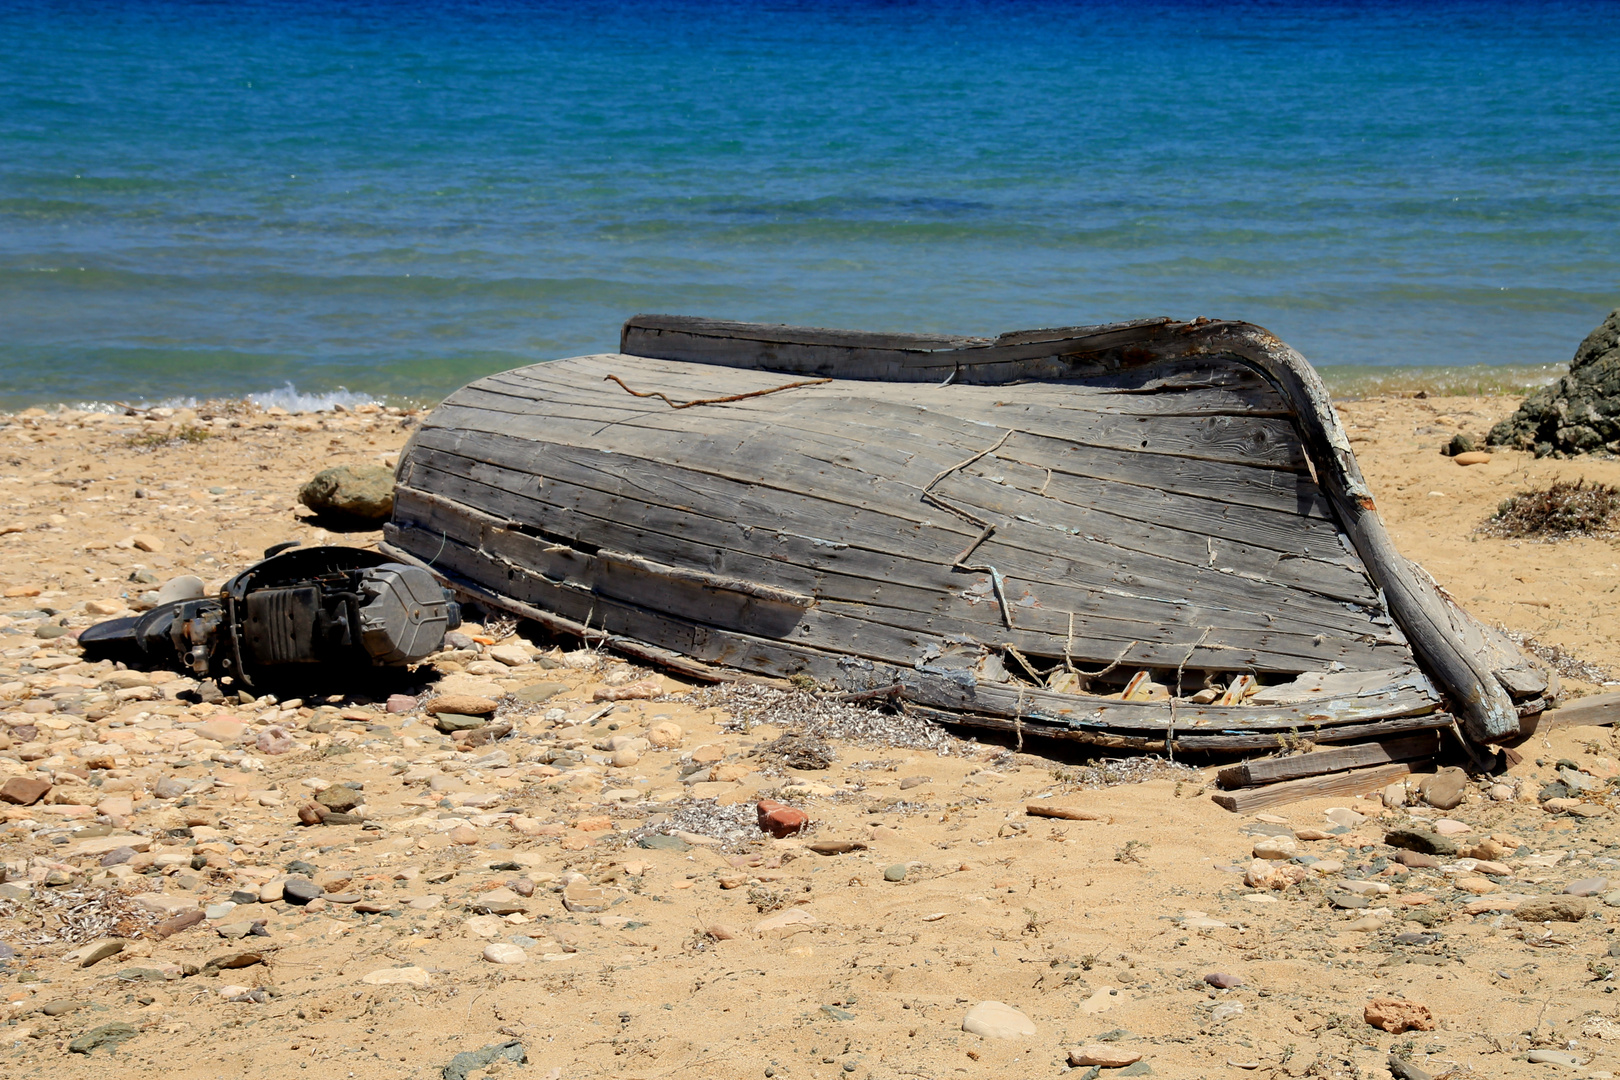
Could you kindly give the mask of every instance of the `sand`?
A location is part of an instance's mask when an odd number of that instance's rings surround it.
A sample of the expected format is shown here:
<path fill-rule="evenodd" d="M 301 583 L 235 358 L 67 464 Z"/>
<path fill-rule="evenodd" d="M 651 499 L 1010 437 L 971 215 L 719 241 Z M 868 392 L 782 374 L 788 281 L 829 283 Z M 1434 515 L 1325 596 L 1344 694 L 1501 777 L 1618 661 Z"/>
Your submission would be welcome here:
<path fill-rule="evenodd" d="M 456 1054 L 519 1040 L 527 1065 L 500 1058 L 470 1075 L 833 1079 L 1058 1075 L 1070 1060 L 1141 1060 L 1114 1075 L 1384 1077 L 1392 1050 L 1432 1076 L 1610 1075 L 1620 1064 L 1620 1008 L 1608 979 L 1620 893 L 1620 834 L 1604 794 L 1620 752 L 1609 729 L 1565 728 L 1532 738 L 1507 776 L 1478 781 L 1451 812 L 1342 797 L 1235 816 L 1212 804 L 1213 769 L 1138 762 L 1106 773 L 1033 744 L 1024 751 L 932 736 L 893 718 L 868 725 L 894 746 L 833 738 L 828 769 L 785 769 L 765 749 L 807 704 L 730 697 L 566 643 L 520 639 L 492 621 L 422 674 L 501 693 L 555 683 L 545 702 L 505 700 L 514 738 L 459 752 L 424 713 L 346 699 L 198 706 L 175 696 L 190 680 L 121 674 L 79 661 L 70 637 L 37 638 L 42 622 L 80 628 L 178 573 L 217 583 L 281 539 L 375 544 L 374 531 L 331 536 L 303 518 L 296 487 L 327 464 L 392 461 L 416 417 L 382 410 L 298 416 L 25 414 L 0 420 L 0 590 L 0 697 L 0 775 L 55 779 L 42 805 L 3 807 L 0 848 L 15 899 L 0 899 L 0 939 L 17 953 L 0 972 L 0 1066 L 8 1076 L 438 1077 Z M 1464 468 L 1435 452 L 1458 429 L 1480 434 L 1516 404 L 1498 397 L 1346 402 L 1340 409 L 1397 544 L 1480 617 L 1619 672 L 1620 549 L 1599 539 L 1540 544 L 1477 538 L 1471 530 L 1511 491 L 1562 476 L 1620 483 L 1620 462 L 1537 461 L 1513 452 Z M 287 875 L 311 875 L 327 896 L 309 905 L 249 902 L 159 940 L 154 908 L 189 912 L 246 891 L 273 897 Z M 1404 869 L 1385 830 L 1441 821 L 1463 848 L 1492 858 Z M 1246 886 L 1256 842 L 1288 829 L 1315 864 L 1283 890 Z M 366 824 L 299 826 L 296 811 L 324 784 L 360 782 Z M 1526 923 L 1509 910 L 1592 878 L 1578 922 Z M 1546 811 L 1536 797 L 1561 760 L 1575 764 L 1591 817 Z M 809 814 L 807 833 L 773 840 L 753 826 L 755 799 L 770 796 Z M 1434 1026 L 1395 1035 L 1368 1025 L 1368 1004 L 1388 998 L 1425 1006 Z M 129 943 L 87 969 L 63 958 L 110 936 Z M 1006 1028 L 1008 1017 L 985 1001 L 1014 1007 L 1008 1039 L 962 1030 L 970 1011 Z M 73 1040 L 121 1022 L 128 1040 L 77 1054 Z M 658 697 L 602 703 L 602 692 L 649 678 Z M 672 723 L 681 729 L 675 746 L 613 747 Z M 294 751 L 270 755 L 257 742 L 273 726 L 291 733 Z M 1090 812 L 1094 821 L 1029 816 L 1029 803 Z M 111 846 L 137 847 L 122 864 L 99 865 Z M 859 845 L 840 855 L 811 850 L 825 840 Z M 1580 1069 L 1529 1059 L 1570 1054 Z M 1572 696 L 1603 688 L 1566 678 Z"/>

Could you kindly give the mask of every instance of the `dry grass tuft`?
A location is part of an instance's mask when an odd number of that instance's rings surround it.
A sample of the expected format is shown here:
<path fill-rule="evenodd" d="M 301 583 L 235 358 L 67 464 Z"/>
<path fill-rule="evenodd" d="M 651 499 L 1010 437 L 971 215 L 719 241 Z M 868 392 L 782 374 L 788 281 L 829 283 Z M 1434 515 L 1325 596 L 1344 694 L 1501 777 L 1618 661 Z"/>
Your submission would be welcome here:
<path fill-rule="evenodd" d="M 1533 488 L 1511 496 L 1500 503 L 1495 514 L 1480 525 L 1479 532 L 1496 537 L 1551 541 L 1577 537 L 1606 537 L 1615 535 L 1620 515 L 1620 488 L 1598 483 L 1588 484 L 1583 478 L 1574 482 L 1558 481 L 1543 489 Z"/>

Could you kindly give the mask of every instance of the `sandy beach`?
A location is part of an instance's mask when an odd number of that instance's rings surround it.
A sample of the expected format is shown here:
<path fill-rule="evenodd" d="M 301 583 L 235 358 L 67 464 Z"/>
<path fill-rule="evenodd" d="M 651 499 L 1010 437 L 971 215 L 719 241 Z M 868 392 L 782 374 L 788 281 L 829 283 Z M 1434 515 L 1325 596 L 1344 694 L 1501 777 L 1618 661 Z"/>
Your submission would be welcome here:
<path fill-rule="evenodd" d="M 1455 810 L 1338 797 L 1241 816 L 1216 807 L 1209 764 L 1132 761 L 1094 767 L 1050 744 L 1011 749 L 943 736 L 919 721 L 819 707 L 810 697 L 712 689 L 490 620 L 423 668 L 414 703 L 347 698 L 195 704 L 193 679 L 81 662 L 72 635 L 183 573 L 216 585 L 282 540 L 376 545 L 379 532 L 327 533 L 296 502 L 297 487 L 330 464 L 391 464 L 420 415 L 378 406 L 295 415 L 237 405 L 125 415 L 29 410 L 0 422 L 0 782 L 47 790 L 0 804 L 0 1060 L 7 1075 L 225 1077 L 603 1076 L 897 1080 L 902 1077 L 1388 1077 L 1392 1051 L 1428 1077 L 1612 1076 L 1619 1069 L 1620 829 L 1607 801 L 1620 750 L 1610 728 L 1562 727 L 1531 737 L 1506 775 L 1475 779 Z M 1396 544 L 1478 617 L 1566 654 L 1565 699 L 1604 691 L 1603 671 L 1620 680 L 1620 547 L 1608 540 L 1509 541 L 1474 533 L 1507 495 L 1560 478 L 1620 484 L 1620 461 L 1540 460 L 1512 451 L 1464 468 L 1437 451 L 1457 431 L 1482 436 L 1517 399 L 1381 397 L 1338 407 Z M 423 709 L 436 691 L 498 697 L 511 737 L 463 749 Z M 775 740 L 806 725 L 844 725 L 821 769 Z M 754 824 L 762 797 L 804 810 L 810 829 L 778 840 Z M 301 825 L 298 810 L 319 795 L 359 808 L 360 823 Z M 1392 848 L 1388 832 L 1413 827 L 1447 840 L 1437 855 Z M 1539 796 L 1560 780 L 1581 808 L 1550 813 Z M 494 1059 L 445 1074 L 456 1054 L 488 1048 Z M 1074 812 L 1069 819 L 1030 815 L 1030 805 Z"/>

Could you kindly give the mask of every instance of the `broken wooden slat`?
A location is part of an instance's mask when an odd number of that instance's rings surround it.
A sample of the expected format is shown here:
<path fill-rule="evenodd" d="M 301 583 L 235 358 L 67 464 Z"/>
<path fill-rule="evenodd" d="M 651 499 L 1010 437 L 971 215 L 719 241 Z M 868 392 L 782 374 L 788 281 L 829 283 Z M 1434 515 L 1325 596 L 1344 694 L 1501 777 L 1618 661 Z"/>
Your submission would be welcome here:
<path fill-rule="evenodd" d="M 1396 732 L 1450 728 L 1455 721 L 1451 715 L 1443 713 L 1387 719 L 1335 727 L 1272 733 L 1241 732 L 1207 736 L 1184 736 L 1178 733 L 1166 744 L 1165 732 L 1152 737 L 1138 731 L 1081 729 L 1039 720 L 1012 720 L 975 713 L 944 710 L 910 704 L 906 708 L 913 714 L 950 726 L 989 730 L 1012 736 L 1050 738 L 1103 748 L 1147 752 L 1236 752 L 1277 749 L 1295 745 L 1302 739 L 1328 743 L 1340 738 L 1358 739 Z"/>
<path fill-rule="evenodd" d="M 1568 704 L 1542 713 L 1537 726 L 1537 730 L 1548 730 L 1571 726 L 1602 726 L 1620 724 L 1620 693 L 1609 693 L 1582 698 Z"/>
<path fill-rule="evenodd" d="M 1028 803 L 1026 807 L 1026 814 L 1032 816 L 1065 820 L 1088 821 L 1101 821 L 1108 820 L 1108 815 L 1081 809 L 1041 803 Z"/>
<path fill-rule="evenodd" d="M 1345 746 L 1288 757 L 1256 760 L 1237 764 L 1220 770 L 1218 777 L 1222 787 L 1232 789 L 1297 779 L 1366 766 L 1413 760 L 1434 756 L 1440 749 L 1439 734 L 1431 733 Z"/>
<path fill-rule="evenodd" d="M 1302 779 L 1285 781 L 1230 793 L 1219 793 L 1212 796 L 1213 802 L 1230 811 L 1242 812 L 1309 799 L 1329 796 L 1362 794 L 1379 789 L 1414 771 L 1410 763 L 1395 763 Z"/>

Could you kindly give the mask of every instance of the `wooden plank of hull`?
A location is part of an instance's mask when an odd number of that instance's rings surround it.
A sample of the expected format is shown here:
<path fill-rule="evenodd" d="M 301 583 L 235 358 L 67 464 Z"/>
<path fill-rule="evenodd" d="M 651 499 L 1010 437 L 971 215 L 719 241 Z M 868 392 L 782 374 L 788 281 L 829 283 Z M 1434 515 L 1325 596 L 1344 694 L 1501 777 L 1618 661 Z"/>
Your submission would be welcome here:
<path fill-rule="evenodd" d="M 1162 733 L 1150 736 L 1074 728 L 1026 718 L 1016 720 L 907 705 L 908 712 L 948 725 L 993 731 L 1016 738 L 1049 738 L 1108 749 L 1142 752 L 1234 753 L 1296 747 L 1305 742 L 1328 744 L 1367 738 L 1381 738 L 1404 732 L 1438 731 L 1453 726 L 1456 720 L 1447 713 L 1433 713 L 1324 727 L 1305 726 L 1284 732 L 1264 733 L 1237 731 L 1209 734 Z"/>
<path fill-rule="evenodd" d="M 937 587 L 912 589 L 916 599 L 932 601 L 933 609 L 915 610 L 895 605 L 905 598 L 890 596 L 886 605 L 841 602 L 828 596 L 828 576 L 807 580 L 783 576 L 780 566 L 726 568 L 728 576 L 747 577 L 762 571 L 788 587 L 823 596 L 815 611 L 790 613 L 800 622 L 783 623 L 787 611 L 762 626 L 729 626 L 769 635 L 796 629 L 803 635 L 846 632 L 845 626 L 825 626 L 826 619 L 843 616 L 937 636 L 970 634 L 987 643 L 1009 642 L 1032 656 L 1070 656 L 1096 664 L 1124 658 L 1139 664 L 1295 672 L 1337 663 L 1375 670 L 1410 660 L 1404 645 L 1397 640 L 1337 634 L 1303 621 L 1292 631 L 1284 619 L 1203 605 L 1180 605 L 1099 592 L 1088 597 L 1072 589 L 1047 600 L 1067 601 L 1076 614 L 1071 627 L 1065 611 L 1048 608 L 1018 608 L 1019 623 L 1011 629 L 1002 624 L 999 607 L 986 595 L 977 606 L 965 598 L 964 583 L 940 566 L 910 565 L 896 556 L 890 569 L 897 578 L 906 572 Z M 498 517 L 470 532 L 467 504 L 498 508 L 499 500 L 491 493 L 441 477 L 432 487 L 462 500 L 464 508 L 443 514 L 416 505 L 417 489 L 401 485 L 395 494 L 401 512 L 428 526 L 428 535 L 447 535 L 500 552 L 526 565 L 540 568 L 558 562 L 547 576 L 566 577 L 561 546 L 508 528 Z M 658 558 L 663 554 L 640 537 L 628 537 L 610 521 L 599 521 L 598 537 L 614 544 L 634 541 L 638 550 Z M 551 514 L 543 517 L 551 527 L 567 530 L 573 523 Z M 688 538 L 668 547 L 673 558 L 692 545 Z M 1005 587 L 1019 605 L 1022 589 L 1015 580 Z M 589 534 L 572 542 L 592 548 Z"/>
<path fill-rule="evenodd" d="M 1231 789 L 1299 779 L 1355 768 L 1434 757 L 1441 750 L 1438 735 L 1428 733 L 1344 746 L 1330 750 L 1278 758 L 1249 761 L 1220 770 L 1217 778 L 1223 787 Z"/>
<path fill-rule="evenodd" d="M 468 480 L 487 488 L 459 501 L 556 534 L 568 535 L 549 522 L 558 509 L 574 510 L 610 523 L 664 521 L 664 531 L 679 538 L 674 550 L 647 553 L 670 563 L 700 557 L 717 548 L 738 548 L 782 562 L 781 535 L 810 537 L 819 542 L 818 566 L 861 561 L 865 552 L 902 553 L 916 564 L 948 568 L 975 536 L 969 526 L 940 511 L 932 518 L 905 518 L 816 496 L 794 495 L 716 481 L 709 473 L 675 467 L 654 467 L 632 456 L 429 428 L 420 434 L 400 486 L 450 496 Z M 1015 546 L 1016 531 L 1010 527 L 1007 536 L 992 537 L 988 547 L 1001 574 L 1025 580 L 1139 594 L 1166 603 L 1192 596 L 1226 607 L 1297 615 L 1306 623 L 1380 640 L 1391 637 L 1375 609 L 1344 607 L 1344 597 L 1285 588 L 1286 564 L 1305 562 L 1251 549 L 1222 547 L 1219 565 L 1208 565 L 1213 541 L 1195 541 L 1199 562 L 1179 561 L 1154 552 L 1122 549 L 1098 536 L 1063 534 L 1046 543 L 1028 537 Z M 1363 604 L 1377 602 L 1363 578 L 1345 567 L 1345 577 L 1361 582 Z M 887 566 L 877 576 L 890 579 L 895 568 Z M 1313 566 L 1315 580 L 1331 571 Z M 586 542 L 623 546 L 610 539 Z M 925 587 L 941 587 L 936 576 Z"/>
<path fill-rule="evenodd" d="M 808 645 L 729 631 L 551 581 L 527 567 L 505 561 L 500 592 L 530 606 L 707 661 L 782 676 L 805 673 L 826 684 L 854 691 L 901 684 L 908 700 L 947 710 L 1043 720 L 1072 727 L 1102 730 L 1176 730 L 1198 735 L 1236 729 L 1248 732 L 1334 725 L 1435 712 L 1440 702 L 1426 678 L 1414 670 L 1383 688 L 1354 695 L 1279 706 L 1228 706 L 1110 700 L 1000 684 L 979 683 L 965 672 L 908 668 L 873 660 L 865 639 L 890 636 L 850 619 L 845 636 L 826 644 Z M 402 553 L 430 559 L 433 568 L 451 578 L 477 582 L 491 579 L 488 555 L 447 536 L 391 524 L 385 532 L 390 546 Z M 922 652 L 932 644 L 938 654 L 947 642 L 917 634 L 896 651 Z"/>
<path fill-rule="evenodd" d="M 1214 802 L 1231 812 L 1242 812 L 1309 799 L 1337 795 L 1352 795 L 1375 791 L 1413 772 L 1412 763 L 1402 762 L 1302 779 L 1286 781 L 1230 793 L 1219 793 L 1212 797 Z"/>

